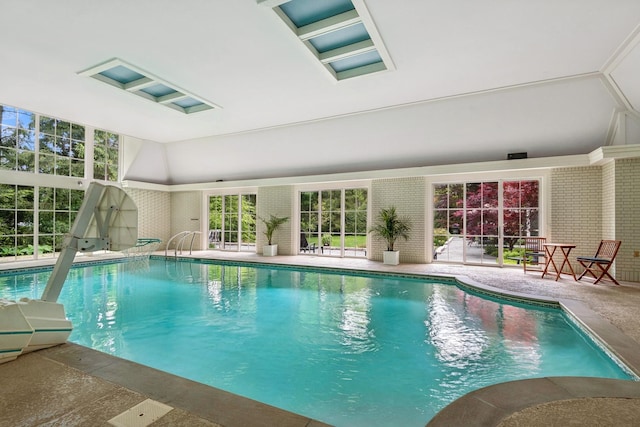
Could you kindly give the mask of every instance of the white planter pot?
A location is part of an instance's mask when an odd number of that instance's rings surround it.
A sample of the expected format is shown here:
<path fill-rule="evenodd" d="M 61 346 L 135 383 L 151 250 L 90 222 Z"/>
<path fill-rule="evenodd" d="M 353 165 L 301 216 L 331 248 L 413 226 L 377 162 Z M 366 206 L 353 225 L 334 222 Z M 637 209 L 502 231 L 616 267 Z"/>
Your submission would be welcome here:
<path fill-rule="evenodd" d="M 278 246 L 277 244 L 273 244 L 271 245 L 264 245 L 263 248 L 263 256 L 277 256 Z"/>
<path fill-rule="evenodd" d="M 398 265 L 399 263 L 399 251 L 383 251 L 383 262 L 384 264 L 393 265 Z"/>

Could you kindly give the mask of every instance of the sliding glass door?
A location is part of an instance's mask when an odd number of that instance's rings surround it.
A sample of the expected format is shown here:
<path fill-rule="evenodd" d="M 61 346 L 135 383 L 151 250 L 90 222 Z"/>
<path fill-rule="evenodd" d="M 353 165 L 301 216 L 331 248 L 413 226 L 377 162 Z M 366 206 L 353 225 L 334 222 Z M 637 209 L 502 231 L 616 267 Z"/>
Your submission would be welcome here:
<path fill-rule="evenodd" d="M 434 256 L 435 260 L 476 264 L 499 265 L 517 263 L 520 256 L 522 237 L 539 235 L 539 180 L 522 180 L 520 181 L 495 181 L 443 184 L 434 185 L 434 212 L 433 216 Z"/>
<path fill-rule="evenodd" d="M 209 201 L 209 218 L 208 245 L 210 249 L 238 250 L 249 251 L 255 251 L 256 233 L 256 194 L 245 194 L 243 195 L 232 195 L 210 196 Z"/>
<path fill-rule="evenodd" d="M 300 254 L 313 254 L 327 256 L 343 256 L 366 257 L 367 233 L 367 189 L 340 189 L 316 191 L 305 191 L 300 193 Z"/>

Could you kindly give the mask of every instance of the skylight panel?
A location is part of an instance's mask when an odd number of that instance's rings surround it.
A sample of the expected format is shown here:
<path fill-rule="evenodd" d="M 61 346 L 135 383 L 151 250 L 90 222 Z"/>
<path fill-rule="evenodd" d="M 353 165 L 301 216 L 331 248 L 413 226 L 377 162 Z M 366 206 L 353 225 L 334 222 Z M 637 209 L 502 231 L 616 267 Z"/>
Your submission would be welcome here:
<path fill-rule="evenodd" d="M 363 0 L 257 0 L 258 3 L 272 8 L 275 12 L 317 59 L 327 72 L 337 80 L 349 78 L 395 68 L 370 16 Z"/>
<path fill-rule="evenodd" d="M 167 86 L 162 84 L 157 84 L 152 86 L 141 89 L 141 91 L 155 97 L 160 97 L 172 94 L 178 93 L 178 91 Z"/>
<path fill-rule="evenodd" d="M 99 73 L 103 76 L 109 78 L 122 84 L 126 84 L 144 78 L 144 75 L 136 72 L 121 65 L 119 65 L 112 68 L 103 71 Z"/>
<path fill-rule="evenodd" d="M 291 0 L 280 5 L 280 9 L 286 14 L 297 27 L 301 27 L 355 9 L 354 4 L 349 0 Z"/>
<path fill-rule="evenodd" d="M 330 63 L 331 67 L 338 73 L 373 64 L 380 63 L 382 62 L 382 59 L 376 50 L 359 55 L 351 56 L 341 60 L 335 61 Z"/>
<path fill-rule="evenodd" d="M 79 75 L 91 77 L 97 80 L 127 92 L 131 93 L 160 105 L 163 105 L 177 111 L 187 114 L 219 108 L 217 105 L 205 100 L 138 68 L 119 59 L 113 59 L 104 63 L 78 73 Z"/>
<path fill-rule="evenodd" d="M 361 23 L 335 31 L 330 32 L 311 39 L 309 41 L 319 54 L 335 49 L 347 46 L 361 41 L 370 40 L 370 37 L 363 24 Z"/>

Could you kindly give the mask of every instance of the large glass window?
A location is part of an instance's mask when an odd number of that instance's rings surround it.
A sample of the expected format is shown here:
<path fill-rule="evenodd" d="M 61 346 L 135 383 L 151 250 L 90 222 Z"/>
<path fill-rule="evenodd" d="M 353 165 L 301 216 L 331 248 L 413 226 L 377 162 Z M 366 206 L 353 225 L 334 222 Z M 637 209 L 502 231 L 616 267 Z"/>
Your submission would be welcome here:
<path fill-rule="evenodd" d="M 94 135 L 94 157 L 93 178 L 95 179 L 115 182 L 118 181 L 118 166 L 119 144 L 119 135 L 109 132 L 101 130 L 95 130 Z"/>
<path fill-rule="evenodd" d="M 238 250 L 247 251 L 255 251 L 256 233 L 256 194 L 245 194 L 239 195 L 209 196 L 209 220 L 208 245 L 210 249 Z"/>
<path fill-rule="evenodd" d="M 304 191 L 300 193 L 300 245 L 299 254 L 316 254 L 332 256 L 349 256 L 366 257 L 367 235 L 367 189 L 358 189 L 340 189 L 316 191 Z"/>
<path fill-rule="evenodd" d="M 85 127 L 81 125 L 57 119 L 40 116 L 39 125 L 39 172 L 49 174 L 77 177 L 84 177 L 85 153 Z"/>
<path fill-rule="evenodd" d="M 120 138 L 117 134 L 102 130 L 95 130 L 92 135 L 86 135 L 86 130 L 84 125 L 40 115 L 14 107 L 0 104 L 0 169 L 83 178 L 87 178 L 115 182 L 119 181 L 119 154 Z M 85 148 L 87 143 L 91 143 L 93 137 L 93 158 L 85 159 Z M 85 177 L 85 164 L 94 172 Z"/>
<path fill-rule="evenodd" d="M 35 172 L 35 114 L 28 111 L 18 109 L 13 107 L 0 105 L 0 169 L 16 170 L 26 172 Z"/>
<path fill-rule="evenodd" d="M 0 184 L 0 255 L 3 261 L 13 261 L 22 256 L 33 255 L 34 247 L 34 187 Z"/>
<path fill-rule="evenodd" d="M 45 187 L 37 187 L 0 184 L 0 261 L 12 261 L 24 258 L 32 258 L 36 253 L 40 257 L 51 257 L 62 249 L 65 237 L 69 232 L 84 197 L 84 191 Z"/>
<path fill-rule="evenodd" d="M 119 136 L 110 132 L 98 130 L 87 135 L 83 125 L 41 115 L 12 106 L 0 105 L 0 169 L 15 171 L 64 176 L 70 178 L 90 178 L 111 181 L 118 181 L 118 166 Z M 84 196 L 84 191 L 67 188 L 77 188 L 77 179 L 68 179 L 62 188 L 0 184 L 0 261 L 11 261 L 19 257 L 52 256 L 63 247 L 65 237 L 73 223 Z M 94 158 L 85 158 L 85 146 L 94 141 Z M 87 167 L 94 174 L 85 175 Z"/>
<path fill-rule="evenodd" d="M 84 191 L 47 187 L 39 187 L 39 242 L 42 255 L 50 254 L 51 255 L 61 250 L 66 236 L 69 232 L 81 205 L 84 197 Z"/>

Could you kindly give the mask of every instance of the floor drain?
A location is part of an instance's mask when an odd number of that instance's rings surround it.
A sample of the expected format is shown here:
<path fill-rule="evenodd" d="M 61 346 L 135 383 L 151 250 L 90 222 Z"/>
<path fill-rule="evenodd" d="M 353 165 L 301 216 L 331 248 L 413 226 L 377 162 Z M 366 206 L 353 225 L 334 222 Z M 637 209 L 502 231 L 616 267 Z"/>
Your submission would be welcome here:
<path fill-rule="evenodd" d="M 118 427 L 146 427 L 172 410 L 173 408 L 162 403 L 149 399 L 144 401 L 113 418 L 108 421 L 111 425 Z"/>

